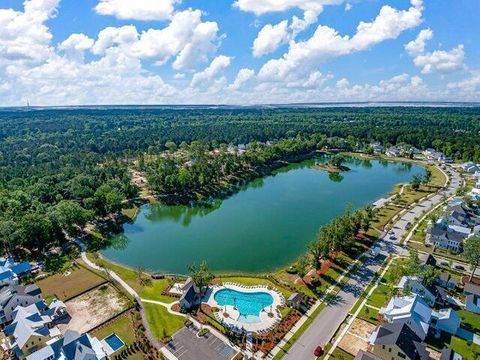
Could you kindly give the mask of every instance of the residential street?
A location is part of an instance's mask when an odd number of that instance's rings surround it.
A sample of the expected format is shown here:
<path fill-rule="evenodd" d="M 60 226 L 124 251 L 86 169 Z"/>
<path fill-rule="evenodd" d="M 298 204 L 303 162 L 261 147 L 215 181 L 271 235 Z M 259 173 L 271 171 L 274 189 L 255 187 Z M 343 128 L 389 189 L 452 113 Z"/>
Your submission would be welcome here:
<path fill-rule="evenodd" d="M 359 268 L 354 272 L 350 279 L 337 295 L 319 315 L 301 337 L 294 344 L 284 358 L 288 360 L 308 360 L 316 358 L 313 353 L 315 349 L 318 345 L 325 346 L 330 340 L 366 287 L 382 264 L 387 255 L 392 254 L 408 254 L 408 249 L 400 244 L 400 240 L 407 232 L 406 226 L 409 222 L 414 223 L 416 218 L 420 218 L 423 211 L 428 210 L 442 201 L 444 195 L 449 196 L 454 195 L 461 183 L 461 179 L 458 173 L 452 170 L 451 182 L 447 189 L 423 201 L 412 209 L 408 211 L 394 224 L 393 231 L 393 236 L 384 234 L 384 236 L 378 240 L 374 246 L 379 246 L 382 252 L 374 259 L 370 258 Z"/>

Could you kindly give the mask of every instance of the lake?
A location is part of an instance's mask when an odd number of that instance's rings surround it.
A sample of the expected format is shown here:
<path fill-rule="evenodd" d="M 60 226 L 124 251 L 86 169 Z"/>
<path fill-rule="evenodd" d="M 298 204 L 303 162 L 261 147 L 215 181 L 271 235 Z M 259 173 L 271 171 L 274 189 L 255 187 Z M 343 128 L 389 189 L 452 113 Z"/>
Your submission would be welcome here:
<path fill-rule="evenodd" d="M 346 164 L 352 171 L 336 174 L 310 168 L 316 163 L 324 163 L 328 157 L 321 156 L 316 159 L 290 165 L 275 171 L 272 175 L 250 182 L 233 195 L 223 200 L 214 200 L 210 206 L 186 206 L 144 205 L 134 223 L 124 225 L 124 233 L 115 236 L 114 241 L 124 246 L 103 250 L 104 256 L 116 262 L 133 267 L 141 265 L 149 271 L 186 274 L 188 265 L 207 260 L 212 270 L 223 272 L 260 272 L 273 270 L 289 264 L 305 252 L 307 244 L 314 239 L 319 227 L 339 215 L 349 206 L 355 209 L 364 207 L 389 193 L 395 184 L 410 181 L 415 173 L 423 174 L 425 170 L 415 165 L 396 162 L 372 160 L 368 161 L 349 158 Z"/>

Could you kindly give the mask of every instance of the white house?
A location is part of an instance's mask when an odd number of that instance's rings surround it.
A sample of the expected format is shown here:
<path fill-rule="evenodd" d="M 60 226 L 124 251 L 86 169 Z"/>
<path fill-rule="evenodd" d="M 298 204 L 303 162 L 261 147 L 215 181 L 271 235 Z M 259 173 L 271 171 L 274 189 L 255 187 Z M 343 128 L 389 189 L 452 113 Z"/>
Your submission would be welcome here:
<path fill-rule="evenodd" d="M 10 257 L 6 259 L 0 259 L 0 287 L 8 285 L 17 285 L 19 282 L 19 278 L 29 273 L 31 270 L 30 264 L 27 262 L 18 263 L 12 258 Z"/>
<path fill-rule="evenodd" d="M 383 313 L 385 319 L 388 323 L 399 324 L 407 324 L 415 334 L 423 341 L 427 336 L 432 315 L 432 309 L 417 295 L 411 295 L 413 296 L 396 297 L 392 298 L 385 309 Z"/>
<path fill-rule="evenodd" d="M 401 152 L 400 151 L 396 146 L 391 146 L 393 147 L 388 148 L 386 152 L 386 155 L 389 157 L 399 157 L 401 156 Z"/>
<path fill-rule="evenodd" d="M 422 283 L 422 279 L 416 276 L 403 276 L 400 280 L 396 287 L 400 289 L 405 293 L 409 292 L 413 294 L 419 295 L 429 306 L 434 306 L 436 299 L 436 297 L 434 293 L 425 287 Z"/>

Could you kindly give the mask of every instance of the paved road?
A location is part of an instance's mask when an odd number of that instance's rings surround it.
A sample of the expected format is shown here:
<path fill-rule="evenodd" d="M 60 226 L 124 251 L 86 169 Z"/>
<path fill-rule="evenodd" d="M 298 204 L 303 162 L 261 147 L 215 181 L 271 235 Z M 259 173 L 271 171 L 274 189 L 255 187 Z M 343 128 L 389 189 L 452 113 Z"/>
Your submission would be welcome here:
<path fill-rule="evenodd" d="M 408 254 L 407 248 L 400 245 L 400 240 L 407 232 L 406 227 L 408 222 L 414 223 L 416 218 L 420 218 L 423 211 L 428 210 L 442 201 L 444 195 L 449 196 L 453 195 L 460 185 L 461 181 L 460 176 L 455 171 L 451 170 L 452 174 L 450 185 L 447 189 L 423 201 L 407 212 L 393 225 L 393 236 L 384 233 L 374 246 L 379 246 L 381 250 L 380 254 L 375 258 L 370 258 L 358 269 L 353 274 L 351 278 L 332 301 L 328 305 L 317 317 L 310 326 L 291 348 L 284 358 L 287 360 L 308 360 L 317 358 L 312 354 L 318 345 L 325 346 L 331 339 L 340 325 L 344 320 L 353 306 L 360 296 L 376 272 L 381 266 L 386 256 L 390 254 Z"/>

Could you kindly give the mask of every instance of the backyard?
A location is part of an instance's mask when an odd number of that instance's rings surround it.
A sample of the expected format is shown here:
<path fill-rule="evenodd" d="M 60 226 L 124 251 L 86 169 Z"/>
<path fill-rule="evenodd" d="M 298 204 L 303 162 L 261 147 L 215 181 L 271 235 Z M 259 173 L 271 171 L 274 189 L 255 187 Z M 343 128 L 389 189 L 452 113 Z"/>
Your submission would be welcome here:
<path fill-rule="evenodd" d="M 86 268 L 81 261 L 77 261 L 78 265 L 71 266 L 70 270 L 63 274 L 55 274 L 36 282 L 36 284 L 42 291 L 44 297 L 48 300 L 55 297 L 63 301 L 70 299 L 98 286 L 107 282 L 108 282 L 107 278 L 96 272 Z"/>
<path fill-rule="evenodd" d="M 168 296 L 162 294 L 164 291 L 170 284 L 173 280 L 168 278 L 160 279 L 152 279 L 149 274 L 144 274 L 140 280 L 138 271 L 122 266 L 115 264 L 93 254 L 88 254 L 89 258 L 100 266 L 104 267 L 113 271 L 132 287 L 139 294 L 141 298 L 159 301 L 167 303 L 171 303 L 177 300 L 176 298 Z"/>
<path fill-rule="evenodd" d="M 146 313 L 147 319 L 152 332 L 155 337 L 161 340 L 167 337 L 170 337 L 184 326 L 185 319 L 183 317 L 171 314 L 164 306 L 155 304 L 147 303 L 143 303 Z"/>

